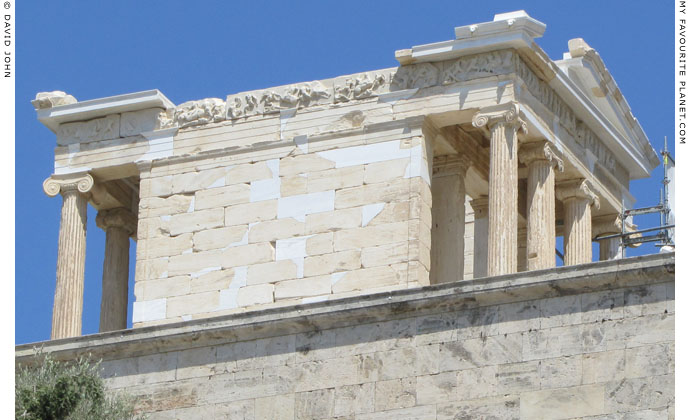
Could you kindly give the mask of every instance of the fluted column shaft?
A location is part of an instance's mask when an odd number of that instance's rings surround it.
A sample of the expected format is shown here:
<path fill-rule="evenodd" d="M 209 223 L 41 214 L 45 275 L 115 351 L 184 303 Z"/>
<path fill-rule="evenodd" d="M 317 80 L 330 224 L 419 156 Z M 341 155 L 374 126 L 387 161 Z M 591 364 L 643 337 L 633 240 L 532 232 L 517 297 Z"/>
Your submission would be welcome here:
<path fill-rule="evenodd" d="M 611 238 L 599 242 L 599 260 L 602 261 L 608 260 L 619 259 L 622 257 L 621 248 L 621 238 Z"/>
<path fill-rule="evenodd" d="M 474 212 L 474 238 L 473 261 L 473 278 L 487 277 L 488 257 L 488 196 L 483 196 L 470 202 Z"/>
<path fill-rule="evenodd" d="M 587 263 L 592 262 L 592 246 L 591 242 L 592 234 L 591 211 L 591 206 L 594 205 L 598 208 L 598 198 L 591 191 L 586 181 L 582 180 L 569 181 L 559 186 L 557 193 L 564 205 L 564 265 L 571 265 Z"/>
<path fill-rule="evenodd" d="M 592 233 L 593 237 L 617 234 L 621 234 L 621 222 L 620 215 L 616 214 L 597 217 L 592 223 Z M 599 241 L 599 260 L 602 261 L 622 258 L 621 246 L 621 237 Z"/>
<path fill-rule="evenodd" d="M 127 323 L 129 259 L 129 238 L 136 228 L 136 217 L 126 209 L 120 208 L 99 212 L 96 221 L 98 226 L 106 231 L 106 241 L 102 280 L 102 295 L 99 332 L 126 329 Z"/>
<path fill-rule="evenodd" d="M 518 130 L 526 131 L 525 125 L 518 117 L 518 107 L 515 102 L 481 109 L 473 118 L 473 124 L 477 127 L 488 125 L 491 134 L 490 147 L 489 192 L 488 269 L 489 276 L 513 273 L 517 271 L 517 261 L 518 257 L 517 244 L 518 212 L 517 208 L 518 192 L 518 162 L 517 158 L 518 138 Z"/>
<path fill-rule="evenodd" d="M 59 192 L 63 197 L 58 244 L 57 268 L 56 273 L 56 286 L 53 311 L 51 339 L 67 338 L 81 335 L 83 303 L 84 278 L 86 247 L 87 194 L 93 185 L 93 179 L 87 175 L 82 178 L 59 179 L 48 178 L 44 183 L 44 191 L 50 196 L 56 196 Z"/>
<path fill-rule="evenodd" d="M 432 227 L 431 268 L 430 272 L 432 284 L 462 280 L 464 275 L 465 193 L 465 175 L 470 164 L 466 159 L 453 156 L 434 159 L 432 186 Z"/>
<path fill-rule="evenodd" d="M 556 266 L 555 253 L 555 175 L 553 167 L 558 167 L 562 172 L 563 168 L 562 160 L 557 157 L 547 142 L 538 142 L 523 146 L 520 151 L 520 159 L 528 168 L 527 191 L 527 237 L 526 262 L 527 270 L 537 270 L 550 268 Z"/>

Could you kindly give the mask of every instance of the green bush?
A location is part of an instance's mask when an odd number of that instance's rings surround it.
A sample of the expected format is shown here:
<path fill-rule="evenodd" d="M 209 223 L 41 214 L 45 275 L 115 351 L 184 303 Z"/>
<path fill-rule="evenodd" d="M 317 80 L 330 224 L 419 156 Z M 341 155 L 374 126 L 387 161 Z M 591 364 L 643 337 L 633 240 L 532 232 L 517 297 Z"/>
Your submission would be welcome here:
<path fill-rule="evenodd" d="M 73 362 L 56 362 L 49 354 L 44 355 L 39 352 L 36 357 L 39 362 L 34 366 L 18 366 L 15 375 L 15 419 L 28 420 L 91 420 L 95 419 L 112 420 L 135 420 L 144 418 L 135 416 L 132 399 L 122 394 L 108 395 L 102 379 L 99 375 L 100 362 L 94 362 L 82 357 Z"/>

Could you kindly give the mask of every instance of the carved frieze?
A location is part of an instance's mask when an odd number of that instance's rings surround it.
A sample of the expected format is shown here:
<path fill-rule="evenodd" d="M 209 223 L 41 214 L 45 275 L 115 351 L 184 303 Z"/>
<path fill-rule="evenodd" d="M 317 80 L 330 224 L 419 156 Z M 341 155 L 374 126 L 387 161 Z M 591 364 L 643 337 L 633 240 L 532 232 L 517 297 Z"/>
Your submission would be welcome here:
<path fill-rule="evenodd" d="M 229 97 L 227 103 L 227 119 L 233 119 L 255 115 L 276 113 L 283 109 L 300 108 L 321 104 L 331 103 L 331 92 L 320 82 L 317 81 L 308 83 L 298 84 L 272 90 L 236 95 Z"/>
<path fill-rule="evenodd" d="M 334 88 L 334 99 L 335 103 L 339 103 L 363 99 L 373 96 L 385 89 L 386 85 L 390 83 L 391 76 L 378 73 L 364 73 L 348 78 L 341 82 L 336 81 Z"/>
<path fill-rule="evenodd" d="M 167 109 L 169 110 L 162 111 L 158 114 L 157 118 L 156 129 L 166 129 L 171 128 L 176 126 L 174 118 L 174 109 Z"/>
<path fill-rule="evenodd" d="M 391 85 L 391 90 L 399 90 L 419 88 L 419 89 L 434 86 L 438 84 L 439 70 L 434 64 L 428 63 L 420 63 L 399 67 L 395 73 Z"/>
<path fill-rule="evenodd" d="M 120 136 L 123 137 L 135 136 L 144 132 L 152 131 L 158 128 L 157 123 L 158 114 L 162 111 L 160 108 L 153 108 L 144 110 L 131 112 L 125 112 L 120 115 Z"/>
<path fill-rule="evenodd" d="M 514 72 L 516 57 L 512 50 L 502 50 L 460 58 L 444 64 L 444 69 L 441 79 L 441 83 L 445 85 L 469 80 L 479 78 L 511 73 Z"/>
<path fill-rule="evenodd" d="M 114 114 L 84 122 L 64 123 L 59 126 L 57 134 L 57 143 L 60 145 L 66 145 L 76 143 L 80 143 L 104 140 L 114 139 L 119 137 L 120 120 L 120 114 Z"/>
<path fill-rule="evenodd" d="M 555 93 L 551 87 L 537 77 L 532 71 L 523 61 L 518 59 L 517 64 L 518 74 L 524 82 L 529 92 L 553 113 L 558 119 L 561 126 L 565 128 L 581 147 L 593 153 L 597 158 L 600 164 L 612 173 L 615 173 L 616 167 L 616 160 L 613 154 L 587 125 L 577 118 L 569 106 Z"/>
<path fill-rule="evenodd" d="M 175 108 L 174 115 L 174 119 L 180 128 L 218 122 L 225 120 L 225 102 L 217 98 L 208 98 L 195 101 L 189 101 L 182 104 Z"/>

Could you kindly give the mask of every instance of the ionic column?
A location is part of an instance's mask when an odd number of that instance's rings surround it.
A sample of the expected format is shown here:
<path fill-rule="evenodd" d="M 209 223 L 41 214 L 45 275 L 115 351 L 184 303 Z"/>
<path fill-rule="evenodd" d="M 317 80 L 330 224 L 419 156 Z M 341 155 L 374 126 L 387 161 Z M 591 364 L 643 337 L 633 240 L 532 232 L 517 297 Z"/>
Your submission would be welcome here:
<path fill-rule="evenodd" d="M 527 193 L 527 245 L 526 256 L 527 270 L 537 270 L 550 268 L 556 266 L 555 253 L 555 182 L 554 165 L 563 172 L 563 161 L 557 157 L 547 141 L 525 144 L 520 148 L 519 155 L 520 161 L 528 167 Z"/>
<path fill-rule="evenodd" d="M 106 231 L 106 241 L 102 280 L 102 295 L 99 332 L 126 329 L 128 294 L 129 254 L 129 237 L 136 231 L 137 219 L 130 211 L 124 208 L 117 208 L 98 212 L 96 224 Z"/>
<path fill-rule="evenodd" d="M 474 234 L 473 265 L 473 278 L 487 277 L 488 253 L 488 196 L 482 196 L 479 198 L 471 200 L 470 204 L 474 212 Z"/>
<path fill-rule="evenodd" d="M 431 255 L 431 284 L 462 280 L 464 273 L 465 194 L 465 176 L 470 165 L 469 159 L 459 156 L 445 156 L 434 159 L 433 175 L 431 188 L 432 192 L 432 227 L 431 236 L 432 240 Z"/>
<path fill-rule="evenodd" d="M 66 178 L 52 177 L 45 180 L 43 184 L 44 192 L 51 197 L 61 194 L 63 198 L 59 235 L 56 277 L 56 286 L 52 322 L 51 339 L 67 338 L 81 335 L 86 244 L 86 227 L 88 194 L 94 186 L 94 180 L 89 174 Z"/>
<path fill-rule="evenodd" d="M 599 236 L 607 236 L 621 233 L 621 222 L 620 215 L 616 214 L 603 216 L 593 219 L 592 226 L 592 238 Z M 621 237 L 599 241 L 599 260 L 602 261 L 622 258 L 621 241 Z"/>
<path fill-rule="evenodd" d="M 518 256 L 517 271 L 520 272 L 528 271 L 527 258 L 527 228 L 519 228 L 517 237 L 518 241 Z"/>
<path fill-rule="evenodd" d="M 485 108 L 474 115 L 472 122 L 475 127 L 487 126 L 491 132 L 490 149 L 489 190 L 488 271 L 489 276 L 513 273 L 517 271 L 517 243 L 518 211 L 517 207 L 518 193 L 518 163 L 517 156 L 518 140 L 517 136 L 519 129 L 526 133 L 526 124 L 518 118 L 519 110 L 517 103 L 509 103 Z"/>
<path fill-rule="evenodd" d="M 558 185 L 556 189 L 557 198 L 563 202 L 565 211 L 564 224 L 564 265 L 574 265 L 592 262 L 592 247 L 591 243 L 592 233 L 591 206 L 593 205 L 599 208 L 599 199 L 591 190 L 586 180 L 581 179 L 564 182 Z"/>

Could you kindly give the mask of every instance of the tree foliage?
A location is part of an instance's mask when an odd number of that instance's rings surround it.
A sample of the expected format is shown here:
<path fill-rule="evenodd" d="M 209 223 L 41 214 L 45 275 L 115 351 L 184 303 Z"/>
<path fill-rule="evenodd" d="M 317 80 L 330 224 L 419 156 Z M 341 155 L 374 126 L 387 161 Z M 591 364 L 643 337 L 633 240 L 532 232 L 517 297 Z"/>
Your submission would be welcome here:
<path fill-rule="evenodd" d="M 31 366 L 18 366 L 15 375 L 15 420 L 88 420 L 96 419 L 111 420 L 129 420 L 144 419 L 135 415 L 131 398 L 121 394 L 109 395 L 99 374 L 100 362 L 95 363 L 83 357 L 71 362 L 62 362 L 54 360 L 49 354 L 44 355 L 39 352 L 36 357 L 39 363 Z"/>

